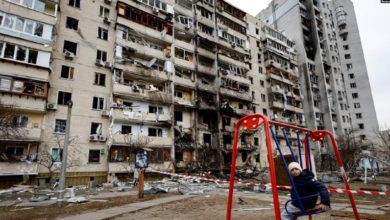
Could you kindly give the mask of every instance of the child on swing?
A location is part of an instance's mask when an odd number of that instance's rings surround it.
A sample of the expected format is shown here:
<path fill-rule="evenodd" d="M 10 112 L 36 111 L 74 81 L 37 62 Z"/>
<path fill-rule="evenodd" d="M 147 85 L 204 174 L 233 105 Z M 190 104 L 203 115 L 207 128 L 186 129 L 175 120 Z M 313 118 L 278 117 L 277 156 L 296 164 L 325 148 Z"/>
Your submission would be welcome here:
<path fill-rule="evenodd" d="M 326 187 L 321 183 L 314 179 L 314 174 L 310 171 L 306 169 L 302 170 L 301 166 L 296 162 L 289 163 L 288 169 L 292 177 L 299 196 L 295 194 L 294 189 L 291 193 L 292 202 L 288 204 L 286 208 L 282 213 L 282 220 L 295 220 L 299 217 L 293 215 L 293 213 L 301 212 L 299 201 L 298 199 L 304 197 L 308 198 L 301 199 L 303 207 L 306 211 L 317 209 L 324 211 L 330 209 L 330 201 L 328 191 Z M 317 196 L 311 195 L 315 195 L 320 194 L 320 202 L 321 203 L 317 204 Z M 307 196 L 311 196 L 313 197 L 308 197 Z"/>

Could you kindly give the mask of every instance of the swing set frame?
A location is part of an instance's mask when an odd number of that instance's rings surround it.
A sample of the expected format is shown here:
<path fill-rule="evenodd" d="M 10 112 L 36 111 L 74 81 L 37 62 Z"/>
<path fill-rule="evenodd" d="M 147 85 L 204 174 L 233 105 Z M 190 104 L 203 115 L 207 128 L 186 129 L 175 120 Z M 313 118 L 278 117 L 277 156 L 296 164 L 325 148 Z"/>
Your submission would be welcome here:
<path fill-rule="evenodd" d="M 311 169 L 310 146 L 310 141 L 323 141 L 327 136 L 330 141 L 334 151 L 341 176 L 345 184 L 346 194 L 348 194 L 349 199 L 356 220 L 360 220 L 359 214 L 356 205 L 354 198 L 350 190 L 350 186 L 347 177 L 334 135 L 332 132 L 325 130 L 312 130 L 285 123 L 270 120 L 265 116 L 261 114 L 250 114 L 239 119 L 234 126 L 234 133 L 232 151 L 232 157 L 230 173 L 229 190 L 226 216 L 226 220 L 231 220 L 232 204 L 235 180 L 236 162 L 238 147 L 239 136 L 241 130 L 247 131 L 258 130 L 262 125 L 264 128 L 265 138 L 271 183 L 275 216 L 275 220 L 281 220 L 280 204 L 277 186 L 275 167 L 272 148 L 272 136 L 271 132 L 273 133 L 271 126 L 277 126 L 286 129 L 291 129 L 299 134 L 300 133 L 305 135 L 304 141 L 305 163 L 307 169 Z M 286 134 L 284 131 L 284 135 L 291 151 L 292 151 Z M 311 219 L 311 213 L 306 213 L 309 215 L 309 219 Z M 301 166 L 302 164 L 302 159 L 300 158 Z M 282 159 L 283 155 L 281 155 Z"/>

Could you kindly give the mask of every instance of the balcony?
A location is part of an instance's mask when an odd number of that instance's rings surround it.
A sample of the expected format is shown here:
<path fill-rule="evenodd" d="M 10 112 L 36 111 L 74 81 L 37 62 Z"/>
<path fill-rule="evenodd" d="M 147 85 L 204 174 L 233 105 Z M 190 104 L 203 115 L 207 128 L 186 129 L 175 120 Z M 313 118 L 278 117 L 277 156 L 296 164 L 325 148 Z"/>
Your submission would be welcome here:
<path fill-rule="evenodd" d="M 199 63 L 198 66 L 198 72 L 204 73 L 212 76 L 216 76 L 216 72 L 215 68 L 214 68 L 211 66 L 207 66 Z"/>
<path fill-rule="evenodd" d="M 1 100 L 2 104 L 11 105 L 12 105 L 17 109 L 30 112 L 40 112 L 42 113 L 46 111 L 46 99 L 42 98 L 36 98 L 28 96 L 21 96 L 20 94 L 14 93 L 15 94 L 6 95 L 2 95 Z"/>
<path fill-rule="evenodd" d="M 216 93 L 216 89 L 214 85 L 213 84 L 209 84 L 199 83 L 198 81 L 197 86 L 199 90 L 209 92 L 214 94 Z"/>
<path fill-rule="evenodd" d="M 172 36 L 168 34 L 164 31 L 160 31 L 150 28 L 144 26 L 144 25 L 136 23 L 123 17 L 118 16 L 117 19 L 117 23 L 125 26 L 130 27 L 141 34 L 148 36 L 153 38 L 162 40 L 167 43 L 172 43 Z"/>
<path fill-rule="evenodd" d="M 214 60 L 215 58 L 215 54 L 213 52 L 212 53 L 210 49 L 208 50 L 198 47 L 198 49 L 197 47 L 199 55 L 201 55 Z"/>
<path fill-rule="evenodd" d="M 221 87 L 220 90 L 221 95 L 223 95 L 234 98 L 244 100 L 250 102 L 252 101 L 252 97 L 249 92 L 241 92 Z"/>
<path fill-rule="evenodd" d="M 208 102 L 204 100 L 200 100 L 198 104 L 198 108 L 202 110 L 216 110 L 217 106 L 216 107 L 216 103 L 215 101 L 211 102 Z"/>
<path fill-rule="evenodd" d="M 139 143 L 139 137 L 138 135 L 130 135 L 118 134 L 114 134 L 113 137 L 112 141 L 113 145 L 120 145 L 129 146 L 129 144 L 134 143 Z M 173 142 L 171 138 L 165 137 L 154 137 L 144 136 L 140 136 L 143 139 L 145 139 L 146 145 L 149 146 L 157 147 L 158 146 L 167 146 L 171 147 L 173 144 Z"/>
<path fill-rule="evenodd" d="M 0 133 L 0 140 L 16 141 L 21 142 L 40 142 L 41 138 L 41 129 L 39 128 L 21 128 L 20 131 L 20 137 L 16 137 L 4 138 L 1 132 Z"/>
<path fill-rule="evenodd" d="M 294 85 L 291 80 L 285 78 L 275 74 L 271 72 L 272 73 L 268 73 L 267 75 L 267 79 L 272 78 L 270 79 L 279 80 L 277 81 L 283 82 L 290 85 L 294 86 Z"/>
<path fill-rule="evenodd" d="M 164 82 L 168 80 L 168 76 L 166 72 L 161 71 L 153 69 L 146 69 L 142 67 L 139 67 L 135 65 L 124 65 L 116 64 L 115 66 L 119 68 L 124 70 L 122 75 L 126 76 L 127 74 L 133 78 L 150 81 L 151 82 Z"/>
<path fill-rule="evenodd" d="M 132 121 L 138 122 L 163 123 L 170 123 L 171 121 L 171 117 L 169 113 L 165 113 L 161 114 L 144 112 L 134 112 L 129 110 L 123 109 L 114 109 L 112 117 L 114 122 L 125 121 L 125 122 Z"/>
<path fill-rule="evenodd" d="M 226 63 L 232 64 L 234 65 L 242 68 L 247 69 L 247 65 L 244 60 L 239 61 L 241 60 L 234 59 L 225 55 L 220 53 L 218 56 L 219 60 L 224 61 Z"/>
<path fill-rule="evenodd" d="M 2 8 L 6 8 L 8 11 L 13 13 L 14 14 L 23 15 L 27 15 L 27 17 L 32 18 L 35 20 L 48 24 L 55 25 L 57 21 L 56 15 L 57 16 L 58 1 L 44 1 L 45 3 L 43 8 L 37 9 L 26 7 L 25 5 L 14 3 L 12 3 L 8 1 L 4 1 L 3 3 L 2 1 Z"/>
<path fill-rule="evenodd" d="M 172 103 L 172 99 L 170 95 L 160 91 L 153 91 L 144 89 L 140 89 L 136 92 L 131 86 L 118 83 L 114 83 L 113 88 L 113 94 L 130 98 L 135 100 L 144 101 L 146 100 L 151 101 L 162 103 Z"/>
<path fill-rule="evenodd" d="M 347 29 L 345 27 L 344 29 L 340 29 L 339 31 L 339 35 L 342 36 L 349 34 L 348 33 Z"/>
<path fill-rule="evenodd" d="M 189 107 L 195 107 L 195 105 L 194 101 L 188 100 L 183 98 L 175 97 L 174 98 L 174 103 L 177 105 L 181 105 Z"/>
<path fill-rule="evenodd" d="M 175 65 L 183 67 L 187 69 L 194 70 L 195 68 L 195 67 L 194 63 L 183 59 L 175 59 Z"/>
<path fill-rule="evenodd" d="M 24 175 L 38 175 L 38 164 L 35 162 L 28 163 L 23 161 L 24 162 L 0 162 L 0 176 L 5 176 Z"/>
<path fill-rule="evenodd" d="M 175 85 L 180 85 L 187 88 L 195 88 L 195 81 L 194 83 L 191 79 L 187 78 L 179 77 L 175 76 L 174 81 Z"/>
<path fill-rule="evenodd" d="M 281 102 L 277 101 L 271 101 L 269 102 L 270 108 L 273 108 L 284 109 L 285 105 Z"/>
<path fill-rule="evenodd" d="M 243 116 L 248 115 L 253 113 L 252 110 L 246 109 L 234 109 L 235 113 L 241 116 Z"/>
<path fill-rule="evenodd" d="M 268 93 L 278 93 L 283 95 L 284 93 L 285 95 L 285 90 L 281 88 L 278 86 L 273 86 L 269 88 L 268 89 Z"/>
<path fill-rule="evenodd" d="M 337 18 L 337 24 L 338 26 L 342 26 L 347 24 L 346 18 L 343 16 L 345 18 L 339 18 L 341 19 Z"/>
<path fill-rule="evenodd" d="M 127 47 L 130 48 L 135 51 L 135 55 L 137 56 L 137 55 L 145 57 L 145 56 L 150 57 L 154 57 L 160 60 L 165 60 L 166 58 L 165 52 L 163 51 L 163 47 L 150 47 L 145 45 L 139 44 L 135 42 L 131 41 L 127 41 L 121 38 L 117 38 L 117 43 L 119 44 Z"/>

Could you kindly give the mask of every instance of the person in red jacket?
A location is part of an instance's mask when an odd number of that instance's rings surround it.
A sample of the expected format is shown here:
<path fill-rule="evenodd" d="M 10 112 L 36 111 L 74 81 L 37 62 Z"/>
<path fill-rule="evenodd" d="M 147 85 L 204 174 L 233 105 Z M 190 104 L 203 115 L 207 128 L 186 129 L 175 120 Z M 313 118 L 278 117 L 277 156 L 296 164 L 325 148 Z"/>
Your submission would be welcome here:
<path fill-rule="evenodd" d="M 323 184 L 318 181 L 314 179 L 314 175 L 311 171 L 306 169 L 302 170 L 301 166 L 297 162 L 293 162 L 289 164 L 288 168 L 293 179 L 298 195 L 297 196 L 294 190 L 291 192 L 291 198 L 292 202 L 288 204 L 286 208 L 282 213 L 282 220 L 296 220 L 297 216 L 293 215 L 293 213 L 301 212 L 299 201 L 299 197 L 305 211 L 308 211 L 312 209 L 327 210 L 330 208 L 330 203 L 329 194 L 327 188 Z M 320 195 L 320 202 L 318 205 L 317 202 L 318 196 L 314 196 L 318 194 Z"/>

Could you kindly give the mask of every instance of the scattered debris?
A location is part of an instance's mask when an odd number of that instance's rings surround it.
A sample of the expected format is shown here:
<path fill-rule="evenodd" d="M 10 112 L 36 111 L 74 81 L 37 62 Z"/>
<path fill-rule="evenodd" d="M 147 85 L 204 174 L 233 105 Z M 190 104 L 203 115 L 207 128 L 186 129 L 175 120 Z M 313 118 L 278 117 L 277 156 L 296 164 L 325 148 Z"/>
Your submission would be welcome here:
<path fill-rule="evenodd" d="M 73 197 L 68 199 L 67 202 L 72 203 L 82 203 L 87 202 L 90 200 L 88 199 L 87 198 L 82 196 L 77 196 L 79 197 Z"/>

